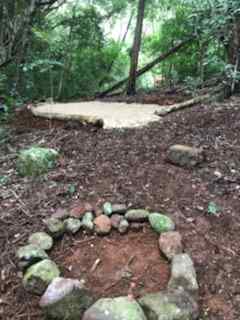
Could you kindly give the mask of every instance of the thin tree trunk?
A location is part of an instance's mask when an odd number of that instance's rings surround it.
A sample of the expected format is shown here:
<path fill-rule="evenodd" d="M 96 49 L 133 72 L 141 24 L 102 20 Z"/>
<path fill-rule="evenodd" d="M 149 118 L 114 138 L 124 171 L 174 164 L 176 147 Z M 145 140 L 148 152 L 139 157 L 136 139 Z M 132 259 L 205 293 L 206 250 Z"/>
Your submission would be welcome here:
<path fill-rule="evenodd" d="M 131 63 L 129 75 L 129 80 L 127 88 L 127 94 L 130 95 L 134 95 L 136 92 L 136 78 L 138 65 L 140 46 L 141 48 L 142 33 L 144 16 L 145 6 L 145 0 L 139 0 L 138 8 L 137 21 L 135 32 L 134 41 L 131 53 Z"/>
<path fill-rule="evenodd" d="M 161 62 L 170 56 L 175 53 L 188 44 L 192 42 L 195 38 L 196 37 L 193 37 L 189 39 L 179 43 L 179 44 L 172 48 L 167 52 L 162 54 L 158 57 L 152 61 L 136 72 L 136 78 L 139 77 L 145 73 L 153 68 L 153 67 Z M 120 88 L 127 82 L 129 78 L 128 77 L 124 79 L 115 84 L 111 87 L 108 89 L 98 94 L 100 95 L 97 96 L 103 97 L 112 92 Z"/>

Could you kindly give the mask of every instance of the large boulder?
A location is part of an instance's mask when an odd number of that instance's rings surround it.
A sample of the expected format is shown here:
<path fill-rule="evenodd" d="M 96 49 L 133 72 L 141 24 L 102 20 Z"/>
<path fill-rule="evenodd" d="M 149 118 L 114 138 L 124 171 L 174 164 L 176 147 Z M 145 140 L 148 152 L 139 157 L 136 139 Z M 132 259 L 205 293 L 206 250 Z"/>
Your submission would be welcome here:
<path fill-rule="evenodd" d="M 37 147 L 33 147 L 28 149 L 20 151 L 17 161 L 17 170 L 20 175 L 25 176 L 37 176 L 47 172 L 49 169 L 53 168 L 55 164 L 58 157 L 58 152 L 52 149 Z"/>
<path fill-rule="evenodd" d="M 171 268 L 171 277 L 168 286 L 169 289 L 174 289 L 183 288 L 184 290 L 189 292 L 193 294 L 197 294 L 198 292 L 199 287 L 198 285 L 196 273 L 193 262 L 189 255 L 187 254 L 178 254 L 173 257 Z"/>
<path fill-rule="evenodd" d="M 149 216 L 149 221 L 152 228 L 158 233 L 162 233 L 172 231 L 175 229 L 175 223 L 167 216 L 160 213 L 151 213 Z"/>
<path fill-rule="evenodd" d="M 199 310 L 198 305 L 194 299 L 187 293 L 181 290 L 176 290 L 172 291 L 165 291 L 157 293 L 149 294 L 146 295 L 139 300 L 139 302 L 148 320 L 193 320 L 198 319 L 199 314 Z"/>
<path fill-rule="evenodd" d="M 147 220 L 149 216 L 149 211 L 144 209 L 131 209 L 126 212 L 125 217 L 128 221 L 133 222 L 142 222 Z"/>
<path fill-rule="evenodd" d="M 205 157 L 203 150 L 200 148 L 194 148 L 189 146 L 183 145 L 174 145 L 169 148 L 169 149 L 167 153 L 167 157 L 168 161 L 178 166 L 191 168 L 196 166 L 204 161 Z"/>
<path fill-rule="evenodd" d="M 31 293 L 39 295 L 43 294 L 43 293 L 51 282 L 52 280 L 60 276 L 60 271 L 57 266 L 53 261 L 46 259 L 45 259 L 33 265 L 29 268 L 27 270 L 24 276 L 23 281 L 23 285 L 26 290 Z"/>
<path fill-rule="evenodd" d="M 30 244 L 19 248 L 17 251 L 16 255 L 18 260 L 18 266 L 22 269 L 24 269 L 35 263 L 48 258 L 48 256 L 46 252 L 40 247 L 38 245 L 32 244 Z"/>
<path fill-rule="evenodd" d="M 40 307 L 43 309 L 47 319 L 62 320 L 80 320 L 83 314 L 87 308 L 89 308 L 93 301 L 93 300 L 89 293 L 84 286 L 79 280 L 61 278 L 59 277 L 53 280 L 50 284 L 42 297 L 40 301 Z"/>
<path fill-rule="evenodd" d="M 162 233 L 159 239 L 159 246 L 162 253 L 170 260 L 172 260 L 174 256 L 183 252 L 182 238 L 179 232 L 175 231 L 172 231 L 168 232 Z"/>
<path fill-rule="evenodd" d="M 134 300 L 127 297 L 112 298 L 114 299 L 107 298 L 98 300 L 96 303 L 85 312 L 82 320 L 147 320 L 141 308 L 138 303 Z"/>
<path fill-rule="evenodd" d="M 99 235 L 108 235 L 110 233 L 112 226 L 111 221 L 109 217 L 105 215 L 100 215 L 100 216 L 95 218 L 94 222 L 95 228 L 96 233 Z"/>
<path fill-rule="evenodd" d="M 52 237 L 45 232 L 36 232 L 29 236 L 28 242 L 31 244 L 35 245 L 46 251 L 51 249 L 53 246 L 53 241 Z"/>

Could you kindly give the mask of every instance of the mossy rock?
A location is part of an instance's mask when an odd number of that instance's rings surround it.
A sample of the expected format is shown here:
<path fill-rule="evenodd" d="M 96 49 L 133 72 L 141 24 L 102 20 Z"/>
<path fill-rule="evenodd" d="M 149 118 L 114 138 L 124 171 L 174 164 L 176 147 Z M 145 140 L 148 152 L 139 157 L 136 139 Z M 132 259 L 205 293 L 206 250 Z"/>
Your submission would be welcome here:
<path fill-rule="evenodd" d="M 52 149 L 46 148 L 37 147 L 34 147 L 20 151 L 17 161 L 17 169 L 18 173 L 22 176 L 38 176 L 45 173 L 50 169 L 54 167 L 56 163 L 56 161 L 59 155 L 58 152 Z"/>
<path fill-rule="evenodd" d="M 149 221 L 152 228 L 159 234 L 165 232 L 174 231 L 175 229 L 175 225 L 171 218 L 163 214 L 159 213 L 151 213 L 149 216 Z"/>
<path fill-rule="evenodd" d="M 31 244 L 35 245 L 46 251 L 51 249 L 53 246 L 53 241 L 52 237 L 45 232 L 36 232 L 29 236 L 28 242 Z"/>
<path fill-rule="evenodd" d="M 23 281 L 24 288 L 29 292 L 39 295 L 43 294 L 43 293 L 51 282 L 54 279 L 60 276 L 60 271 L 57 266 L 54 262 L 48 259 L 39 262 L 33 265 L 29 268 L 27 270 L 24 276 Z"/>
<path fill-rule="evenodd" d="M 17 250 L 16 255 L 19 261 L 18 264 L 21 269 L 23 269 L 30 266 L 31 265 L 44 259 L 47 259 L 48 257 L 47 253 L 40 247 L 38 245 L 34 244 L 29 244 L 21 247 Z"/>

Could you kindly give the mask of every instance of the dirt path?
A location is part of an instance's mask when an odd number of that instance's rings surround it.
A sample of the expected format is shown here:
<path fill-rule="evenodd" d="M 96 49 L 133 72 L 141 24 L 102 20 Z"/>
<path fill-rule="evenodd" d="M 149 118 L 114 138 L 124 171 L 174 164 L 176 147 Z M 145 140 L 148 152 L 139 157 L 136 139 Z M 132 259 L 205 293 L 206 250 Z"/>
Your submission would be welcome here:
<path fill-rule="evenodd" d="M 89 101 L 91 102 L 67 103 L 44 104 L 37 106 L 34 110 L 34 114 L 39 116 L 44 117 L 55 119 L 65 119 L 69 120 L 71 119 L 75 120 L 81 117 L 88 117 L 93 118 L 102 119 L 104 123 L 104 128 L 108 129 L 115 128 L 129 128 L 138 127 L 146 125 L 151 122 L 159 121 L 159 117 L 153 113 L 162 109 L 159 105 L 151 104 L 146 105 L 134 103 L 129 104 L 125 103 L 115 102 L 107 103 L 109 102 Z"/>

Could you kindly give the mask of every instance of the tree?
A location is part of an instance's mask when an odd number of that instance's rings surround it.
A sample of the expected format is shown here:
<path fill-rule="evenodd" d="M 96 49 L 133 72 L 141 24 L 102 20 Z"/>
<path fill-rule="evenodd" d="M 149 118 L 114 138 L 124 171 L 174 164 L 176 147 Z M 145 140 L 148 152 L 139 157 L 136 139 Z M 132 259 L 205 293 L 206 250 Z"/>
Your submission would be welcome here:
<path fill-rule="evenodd" d="M 134 41 L 133 46 L 131 52 L 131 62 L 129 75 L 129 79 L 127 89 L 127 94 L 130 95 L 134 95 L 136 92 L 136 77 L 138 65 L 139 55 L 139 53 L 141 45 L 142 33 L 144 16 L 145 6 L 145 0 L 139 0 L 138 7 L 137 20 L 135 32 Z"/>

